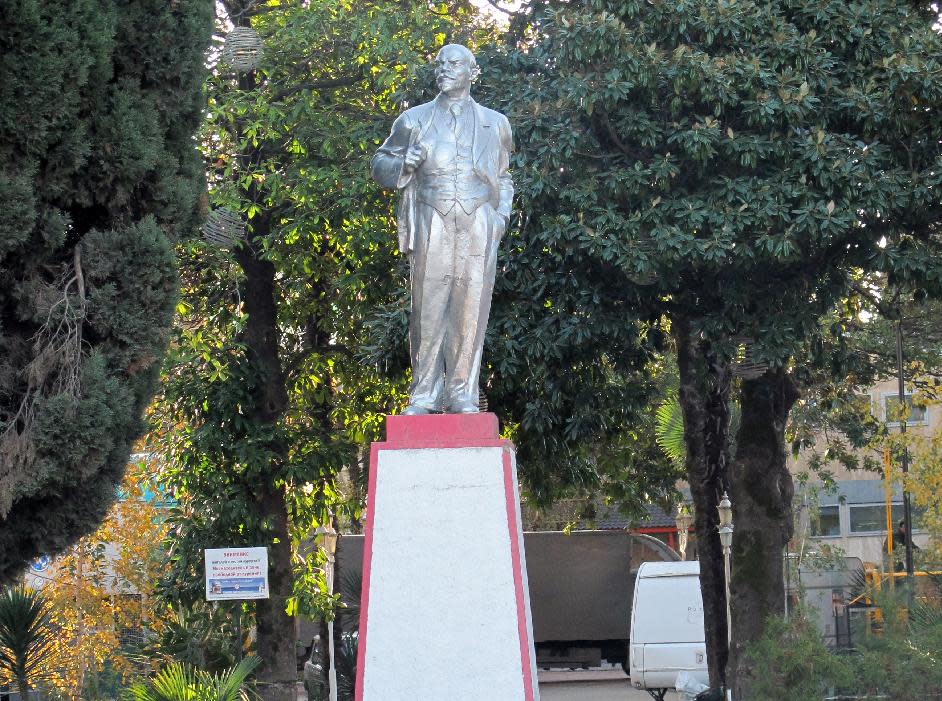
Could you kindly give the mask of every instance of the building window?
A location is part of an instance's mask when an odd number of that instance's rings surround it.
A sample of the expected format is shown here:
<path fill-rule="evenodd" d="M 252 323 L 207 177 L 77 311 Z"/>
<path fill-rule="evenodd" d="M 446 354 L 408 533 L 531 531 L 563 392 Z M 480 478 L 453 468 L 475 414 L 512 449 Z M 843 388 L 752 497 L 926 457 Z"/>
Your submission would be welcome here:
<path fill-rule="evenodd" d="M 841 536 L 839 505 L 821 506 L 817 515 L 811 520 L 811 532 L 814 537 L 826 537 Z"/>
<path fill-rule="evenodd" d="M 864 504 L 850 507 L 850 533 L 886 533 L 886 504 Z M 903 520 L 903 505 L 895 502 L 892 506 L 892 523 L 894 532 L 897 524 Z M 913 509 L 913 521 L 916 521 L 917 511 Z"/>
<path fill-rule="evenodd" d="M 870 533 L 886 533 L 886 509 L 885 504 L 870 504 L 868 505 L 853 505 L 849 507 L 850 523 L 850 531 L 855 534 Z M 891 520 L 892 528 L 894 532 L 904 517 L 902 502 L 894 502 L 891 506 Z M 926 510 L 913 506 L 911 510 L 914 533 L 920 531 L 921 521 Z"/>
<path fill-rule="evenodd" d="M 920 424 L 924 425 L 928 425 L 928 414 L 926 405 L 915 404 L 911 394 L 904 395 L 907 412 L 906 422 L 910 425 Z M 884 418 L 888 425 L 897 426 L 900 424 L 900 406 L 898 394 L 891 394 L 887 393 L 882 395 L 883 400 Z"/>

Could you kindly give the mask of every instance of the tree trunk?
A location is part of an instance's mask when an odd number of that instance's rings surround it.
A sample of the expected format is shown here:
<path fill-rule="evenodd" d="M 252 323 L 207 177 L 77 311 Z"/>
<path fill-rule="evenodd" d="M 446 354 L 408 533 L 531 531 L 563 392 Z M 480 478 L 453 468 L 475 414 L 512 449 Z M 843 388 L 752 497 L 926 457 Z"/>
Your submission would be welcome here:
<path fill-rule="evenodd" d="M 29 701 L 30 697 L 29 690 L 29 684 L 25 675 L 17 675 L 17 685 L 19 694 L 22 701 Z"/>
<path fill-rule="evenodd" d="M 263 701 L 295 701 L 297 677 L 296 660 L 296 636 L 294 619 L 286 613 L 286 604 L 293 591 L 293 577 L 287 505 L 283 486 L 276 484 L 280 461 L 284 458 L 287 447 L 274 443 L 268 446 L 272 462 L 256 488 L 258 515 L 266 526 L 269 556 L 270 599 L 258 601 L 256 611 L 257 640 L 256 649 L 262 662 L 256 674 Z M 279 331 L 275 290 L 275 268 L 269 261 L 261 260 L 256 251 L 256 240 L 267 233 L 268 224 L 266 216 L 255 217 L 248 244 L 236 249 L 235 256 L 245 274 L 243 298 L 247 315 L 243 336 L 252 366 L 255 383 L 255 405 L 251 413 L 252 419 L 260 425 L 274 425 L 281 419 L 288 404 L 284 374 L 279 353 Z"/>
<path fill-rule="evenodd" d="M 331 593 L 336 594 L 341 594 L 341 604 L 334 611 L 334 618 L 331 624 L 334 628 L 335 644 L 335 648 L 339 648 L 342 644 L 343 637 L 345 626 L 343 605 L 345 602 L 346 598 L 343 594 L 342 580 L 344 573 L 340 566 L 340 561 L 335 550 L 334 557 L 333 580 L 333 589 Z M 335 515 L 332 519 L 332 526 L 338 533 L 337 547 L 343 537 L 339 535 L 339 520 Z"/>
<path fill-rule="evenodd" d="M 684 438 L 686 446 L 686 469 L 695 509 L 695 526 L 704 612 L 704 624 L 708 666 L 711 686 L 717 688 L 724 685 L 727 659 L 727 635 L 725 581 L 722 552 L 717 532 L 718 522 L 717 506 L 728 483 L 730 413 L 729 406 L 730 374 L 728 364 L 721 361 L 710 351 L 709 344 L 694 338 L 689 320 L 679 319 L 673 324 L 673 334 L 676 341 L 680 379 L 679 397 L 684 421 Z"/>
<path fill-rule="evenodd" d="M 763 634 L 769 616 L 782 614 L 784 610 L 783 550 L 791 537 L 793 528 L 792 513 L 793 482 L 787 468 L 784 432 L 789 411 L 799 395 L 796 385 L 784 370 L 770 370 L 758 379 L 743 381 L 741 393 L 741 422 L 737 438 L 737 451 L 732 467 L 732 501 L 734 512 L 733 571 L 731 596 L 733 645 L 730 655 L 729 675 L 735 701 L 753 701 L 751 690 L 757 671 L 745 660 L 744 651 Z"/>
<path fill-rule="evenodd" d="M 288 517 L 283 490 L 266 484 L 260 485 L 258 501 L 261 513 L 268 519 L 272 540 L 268 543 L 270 588 L 268 599 L 257 600 L 256 617 L 257 638 L 256 649 L 263 662 L 258 671 L 257 678 L 261 695 L 265 701 L 296 701 L 297 671 L 296 635 L 294 618 L 286 613 L 287 600 L 293 594 L 293 577 Z"/>

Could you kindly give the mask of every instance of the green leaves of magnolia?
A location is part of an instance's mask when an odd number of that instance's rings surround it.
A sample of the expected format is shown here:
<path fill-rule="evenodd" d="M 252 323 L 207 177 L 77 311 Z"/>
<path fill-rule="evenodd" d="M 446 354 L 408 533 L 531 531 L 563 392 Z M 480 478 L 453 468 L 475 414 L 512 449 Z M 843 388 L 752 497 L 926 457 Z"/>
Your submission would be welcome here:
<path fill-rule="evenodd" d="M 942 41 L 927 18 L 907 4 L 876 2 L 862 6 L 830 1 L 809 5 L 795 1 L 718 3 L 695 0 L 683 4 L 635 2 L 544 3 L 529 16 L 532 43 L 487 64 L 480 85 L 511 116 L 518 148 L 514 164 L 522 217 L 517 248 L 506 252 L 509 269 L 556 271 L 588 286 L 595 282 L 630 308 L 695 318 L 709 339 L 747 333 L 772 362 L 782 362 L 816 331 L 816 320 L 843 294 L 860 270 L 878 270 L 908 285 L 941 295 L 940 240 L 935 228 L 942 214 L 937 191 L 942 185 L 937 144 L 942 140 L 942 121 L 930 106 L 942 103 L 942 87 L 934 76 L 942 62 Z"/>

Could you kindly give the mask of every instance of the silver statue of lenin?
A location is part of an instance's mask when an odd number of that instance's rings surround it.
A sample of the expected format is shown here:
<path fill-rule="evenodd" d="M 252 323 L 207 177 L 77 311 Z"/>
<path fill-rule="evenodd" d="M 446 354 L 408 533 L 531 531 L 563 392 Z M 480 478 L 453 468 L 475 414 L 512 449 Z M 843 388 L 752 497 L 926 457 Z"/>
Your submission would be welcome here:
<path fill-rule="evenodd" d="M 411 290 L 410 343 L 413 377 L 407 414 L 478 412 L 479 378 L 484 338 L 495 278 L 497 248 L 509 221 L 514 187 L 508 170 L 512 144 L 511 128 L 505 115 L 481 106 L 470 97 L 470 85 L 479 72 L 473 53 L 464 46 L 451 44 L 440 49 L 435 62 L 435 74 L 440 93 L 433 101 L 406 110 L 393 124 L 391 133 L 372 160 L 372 177 L 384 187 L 400 189 L 401 197 L 397 215 L 400 250 L 411 257 Z"/>

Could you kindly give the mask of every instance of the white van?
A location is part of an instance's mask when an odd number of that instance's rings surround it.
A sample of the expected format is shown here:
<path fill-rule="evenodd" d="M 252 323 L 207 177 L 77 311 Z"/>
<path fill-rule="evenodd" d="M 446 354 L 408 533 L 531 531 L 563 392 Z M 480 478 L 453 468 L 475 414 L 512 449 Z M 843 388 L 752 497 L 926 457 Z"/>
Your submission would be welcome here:
<path fill-rule="evenodd" d="M 632 604 L 629 657 L 629 673 L 631 682 L 636 688 L 654 691 L 655 698 L 663 698 L 664 690 L 674 687 L 678 674 L 684 672 L 704 684 L 709 685 L 704 629 L 704 617 L 699 575 L 699 563 L 695 561 L 647 562 L 639 566 Z"/>

